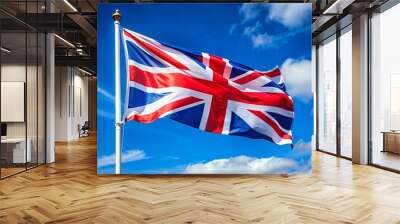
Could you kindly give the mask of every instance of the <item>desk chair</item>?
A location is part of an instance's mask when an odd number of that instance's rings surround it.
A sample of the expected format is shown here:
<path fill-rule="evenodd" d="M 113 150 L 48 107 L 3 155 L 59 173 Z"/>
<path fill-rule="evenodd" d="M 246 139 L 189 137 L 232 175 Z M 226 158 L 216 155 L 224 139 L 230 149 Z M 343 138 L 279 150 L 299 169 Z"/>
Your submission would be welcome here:
<path fill-rule="evenodd" d="M 83 137 L 87 137 L 89 134 L 90 124 L 89 126 L 89 121 L 85 121 L 85 122 L 80 128 L 80 125 L 78 125 L 79 138 Z"/>

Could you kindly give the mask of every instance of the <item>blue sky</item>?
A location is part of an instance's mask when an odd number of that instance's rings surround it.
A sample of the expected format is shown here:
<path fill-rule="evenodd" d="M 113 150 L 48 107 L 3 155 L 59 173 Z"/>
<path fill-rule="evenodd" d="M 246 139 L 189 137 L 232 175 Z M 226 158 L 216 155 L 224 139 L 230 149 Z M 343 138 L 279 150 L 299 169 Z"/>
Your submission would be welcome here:
<path fill-rule="evenodd" d="M 264 140 L 247 139 L 242 137 L 219 135 L 200 131 L 168 119 L 161 119 L 151 124 L 143 124 L 132 121 L 125 124 L 123 132 L 123 156 L 122 173 L 150 173 L 218 172 L 247 172 L 252 164 L 260 163 L 265 165 L 265 169 L 250 171 L 258 173 L 291 172 L 310 170 L 310 143 L 313 130 L 313 103 L 311 89 L 311 5 L 306 4 L 100 4 L 98 10 L 98 174 L 114 173 L 114 138 L 114 32 L 112 15 L 115 9 L 119 9 L 122 15 L 121 26 L 163 42 L 184 48 L 210 53 L 241 63 L 260 70 L 267 70 L 280 65 L 289 93 L 293 96 L 295 103 L 295 117 L 292 130 L 295 144 L 294 151 L 289 145 L 279 146 Z M 121 53 L 121 80 L 126 80 L 125 59 Z M 125 90 L 125 83 L 121 83 L 121 88 Z"/>

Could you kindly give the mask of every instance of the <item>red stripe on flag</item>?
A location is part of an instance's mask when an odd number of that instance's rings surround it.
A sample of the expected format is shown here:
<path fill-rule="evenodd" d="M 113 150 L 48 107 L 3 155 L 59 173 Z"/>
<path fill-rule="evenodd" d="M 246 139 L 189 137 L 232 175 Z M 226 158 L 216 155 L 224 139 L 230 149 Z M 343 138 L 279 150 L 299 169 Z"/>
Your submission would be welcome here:
<path fill-rule="evenodd" d="M 228 100 L 226 95 L 213 95 L 211 103 L 210 109 L 206 126 L 206 131 L 217 133 L 222 133 L 224 125 L 226 113 L 227 105 L 227 100 Z M 215 72 L 214 71 L 213 77 L 213 81 L 214 83 L 218 83 L 225 87 L 225 88 L 229 88 L 228 81 L 228 80 L 223 77 Z"/>
<path fill-rule="evenodd" d="M 247 110 L 252 113 L 259 118 L 265 122 L 274 129 L 274 130 L 281 138 L 286 139 L 292 139 L 292 136 L 283 131 L 276 123 L 263 113 L 259 111 L 253 110 Z"/>
<path fill-rule="evenodd" d="M 254 80 L 262 76 L 265 76 L 269 78 L 273 78 L 278 76 L 281 75 L 279 68 L 277 68 L 271 71 L 265 72 L 260 72 L 256 71 L 249 74 L 245 76 L 234 81 L 236 83 L 240 84 L 244 84 Z"/>
<path fill-rule="evenodd" d="M 217 56 L 211 55 L 210 54 L 209 62 L 209 66 L 213 71 L 217 73 L 217 74 L 222 76 L 224 72 L 226 66 L 226 62 L 221 58 Z"/>
<path fill-rule="evenodd" d="M 135 120 L 142 123 L 149 123 L 153 122 L 159 118 L 159 117 L 168 112 L 175 109 L 192 104 L 203 100 L 193 97 L 188 97 L 173 102 L 165 105 L 159 108 L 159 109 L 152 113 L 144 115 L 141 115 L 135 114 L 128 117 L 127 120 Z"/>
<path fill-rule="evenodd" d="M 132 65 L 129 67 L 130 71 L 130 80 L 152 88 L 156 88 L 179 87 L 211 95 L 214 97 L 219 97 L 225 99 L 249 104 L 269 106 L 273 106 L 282 108 L 286 110 L 293 111 L 293 102 L 288 95 L 281 93 L 251 92 L 243 92 L 230 85 L 226 85 L 226 79 L 219 75 L 219 79 L 211 81 L 188 76 L 180 73 L 170 73 L 166 74 L 158 73 L 153 73 L 139 69 L 138 67 Z"/>
<path fill-rule="evenodd" d="M 124 30 L 124 35 L 132 39 L 137 43 L 143 47 L 150 51 L 157 56 L 166 61 L 177 68 L 182 69 L 188 70 L 188 68 L 184 65 L 178 61 L 155 46 L 153 46 L 153 45 L 143 41 L 130 33 Z"/>
<path fill-rule="evenodd" d="M 210 110 L 208 114 L 208 118 L 205 130 L 209 132 L 218 133 L 222 133 L 224 125 L 226 113 L 227 105 L 227 100 L 216 97 L 213 97 L 211 103 Z"/>

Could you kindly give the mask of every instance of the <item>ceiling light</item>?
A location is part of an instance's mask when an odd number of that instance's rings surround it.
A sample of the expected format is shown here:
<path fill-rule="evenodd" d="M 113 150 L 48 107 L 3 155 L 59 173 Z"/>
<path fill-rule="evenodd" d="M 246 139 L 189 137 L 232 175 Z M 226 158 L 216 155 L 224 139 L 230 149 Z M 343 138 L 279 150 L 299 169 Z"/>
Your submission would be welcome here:
<path fill-rule="evenodd" d="M 78 12 L 78 11 L 68 0 L 64 0 L 64 3 L 68 5 L 74 12 Z"/>
<path fill-rule="evenodd" d="M 53 35 L 63 42 L 73 48 L 75 48 L 75 45 L 68 41 L 62 37 L 56 34 Z"/>
<path fill-rule="evenodd" d="M 85 70 L 78 67 L 78 71 L 79 70 L 84 73 L 90 76 L 92 76 L 92 73 L 89 72 Z"/>
<path fill-rule="evenodd" d="M 12 51 L 4 47 L 1 47 L 1 51 L 3 51 L 7 53 L 10 53 Z"/>
<path fill-rule="evenodd" d="M 323 15 L 332 14 L 342 14 L 344 9 L 346 8 L 354 2 L 356 0 L 337 0 L 332 4 L 322 13 Z"/>
<path fill-rule="evenodd" d="M 324 11 L 322 14 L 329 14 L 333 12 L 330 12 L 334 9 L 338 9 L 336 8 L 340 0 L 337 0 L 325 10 Z"/>

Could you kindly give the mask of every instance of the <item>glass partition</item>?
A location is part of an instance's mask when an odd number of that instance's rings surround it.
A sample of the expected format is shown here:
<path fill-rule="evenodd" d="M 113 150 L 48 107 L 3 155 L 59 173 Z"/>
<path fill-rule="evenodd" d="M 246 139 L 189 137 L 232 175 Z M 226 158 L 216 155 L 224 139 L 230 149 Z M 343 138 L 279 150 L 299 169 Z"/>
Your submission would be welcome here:
<path fill-rule="evenodd" d="M 0 1 L 0 7 L 5 7 L 14 13 L 8 13 L 0 12 L 0 45 L 1 49 L 0 66 L 0 88 L 1 92 L 0 103 L 1 138 L 0 151 L 0 178 L 4 178 L 11 175 L 21 172 L 45 162 L 45 60 L 45 35 L 28 24 L 23 22 L 24 15 L 27 13 L 38 13 L 43 10 L 44 1 Z"/>
<path fill-rule="evenodd" d="M 29 148 L 29 142 L 27 145 L 26 136 L 27 132 L 25 106 L 26 92 L 26 60 L 27 56 L 26 45 L 26 37 L 25 32 L 3 32 L 1 35 L 1 45 L 2 49 L 1 64 L 1 124 L 2 128 L 1 147 L 1 162 L 2 160 L 1 172 L 2 178 L 26 170 L 26 162 L 31 162 L 31 151 L 25 149 Z"/>

